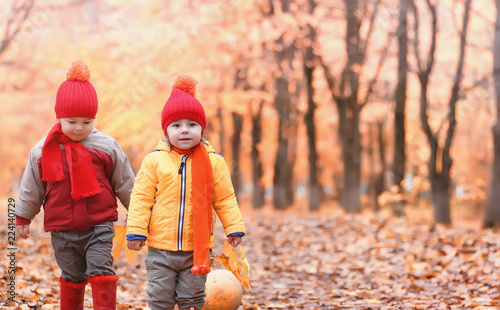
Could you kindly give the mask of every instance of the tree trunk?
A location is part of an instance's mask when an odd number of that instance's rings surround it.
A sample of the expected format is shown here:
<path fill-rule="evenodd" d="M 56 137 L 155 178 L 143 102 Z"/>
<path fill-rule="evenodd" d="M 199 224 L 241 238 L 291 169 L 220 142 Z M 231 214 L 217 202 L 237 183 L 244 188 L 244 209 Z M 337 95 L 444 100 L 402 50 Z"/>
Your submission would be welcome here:
<path fill-rule="evenodd" d="M 385 177 L 387 168 L 386 167 L 385 144 L 384 136 L 383 133 L 384 121 L 379 121 L 377 125 L 378 128 L 377 133 L 377 138 L 379 150 L 379 157 L 381 170 L 377 176 L 375 188 L 376 199 L 378 205 L 378 197 L 382 194 L 386 187 Z"/>
<path fill-rule="evenodd" d="M 433 65 L 436 45 L 437 25 L 437 19 L 436 8 L 427 0 L 427 5 L 432 15 L 432 34 L 431 45 L 427 62 L 427 66 L 424 70 L 420 56 L 416 54 L 417 63 L 419 68 L 418 75 L 421 87 L 420 96 L 420 119 L 430 147 L 430 158 L 428 167 L 435 213 L 435 221 L 444 224 L 451 224 L 450 207 L 450 192 L 452 159 L 451 160 L 450 152 L 456 124 L 456 105 L 458 98 L 465 57 L 466 37 L 470 11 L 470 6 L 471 0 L 466 0 L 464 6 L 464 11 L 462 29 L 460 33 L 460 44 L 459 57 L 453 84 L 449 101 L 449 112 L 446 119 L 448 123 L 444 145 L 440 148 L 439 141 L 439 131 L 433 133 L 429 123 L 427 90 L 429 82 L 429 78 Z M 418 14 L 415 12 L 415 25 L 418 25 Z M 418 29 L 416 29 L 416 36 L 418 36 Z M 415 50 L 418 51 L 418 46 L 415 46 Z M 413 10 L 417 11 L 415 5 Z M 418 42 L 418 38 L 413 42 Z"/>
<path fill-rule="evenodd" d="M 262 185 L 263 167 L 258 147 L 262 140 L 262 123 L 261 125 L 262 110 L 265 102 L 261 99 L 258 110 L 256 114 L 252 115 L 252 144 L 251 148 L 252 168 L 252 179 L 253 185 L 252 200 L 252 204 L 254 209 L 260 208 L 264 205 L 265 201 L 265 195 L 264 197 L 265 190 L 263 185 Z"/>
<path fill-rule="evenodd" d="M 438 223 L 449 225 L 451 224 L 450 209 L 449 176 L 439 174 L 431 178 L 431 186 L 432 198 L 434 206 L 434 220 Z"/>
<path fill-rule="evenodd" d="M 287 34 L 283 33 L 275 42 L 277 47 L 274 51 L 275 60 L 278 68 L 275 79 L 275 90 L 274 105 L 278 116 L 277 151 L 274 168 L 273 189 L 273 205 L 275 209 L 282 210 L 287 208 L 293 204 L 294 197 L 293 178 L 293 167 L 295 154 L 290 154 L 290 145 L 295 147 L 295 136 L 293 136 L 294 129 L 291 121 L 294 117 L 293 113 L 296 111 L 292 109 L 292 101 L 289 84 L 291 81 L 292 71 L 294 70 L 293 63 L 296 48 L 295 41 L 285 43 L 284 36 Z M 284 13 L 289 12 L 290 8 L 290 0 L 280 0 L 281 8 Z"/>
<path fill-rule="evenodd" d="M 316 31 L 309 23 L 307 26 L 307 35 L 308 41 L 303 54 L 303 65 L 306 82 L 307 92 L 307 111 L 304 118 L 307 133 L 308 143 L 309 175 L 308 193 L 309 205 L 309 210 L 314 211 L 320 210 L 319 209 L 322 198 L 322 190 L 318 178 L 318 169 L 317 165 L 318 157 L 316 147 L 316 129 L 314 120 L 316 105 L 314 101 L 313 74 L 315 69 L 314 62 L 313 43 L 315 39 Z M 309 13 L 312 14 L 314 10 L 315 4 L 314 0 L 309 0 Z"/>
<path fill-rule="evenodd" d="M 483 224 L 484 228 L 491 228 L 500 224 L 500 143 L 500 53 L 496 52 L 500 50 L 500 0 L 495 1 L 497 11 L 496 16 L 494 46 L 494 52 L 493 71 L 496 96 L 497 114 L 497 121 L 493 128 L 494 156 L 491 181 L 488 194 L 488 198 L 486 204 L 486 209 Z"/>
<path fill-rule="evenodd" d="M 358 1 L 350 0 L 344 0 L 346 7 L 346 12 L 347 26 L 345 39 L 348 44 L 346 45 L 347 59 L 347 65 L 343 73 L 344 86 L 342 90 L 343 95 L 337 102 L 339 109 L 340 136 L 343 148 L 344 176 L 344 185 L 341 196 L 341 204 L 346 211 L 356 213 L 361 212 L 361 194 L 360 190 L 361 180 L 361 137 L 359 129 L 360 111 L 360 107 L 358 102 L 359 80 L 359 73 L 357 68 L 362 66 L 363 60 L 362 50 L 360 50 L 361 41 L 359 32 L 361 24 L 358 9 Z"/>
<path fill-rule="evenodd" d="M 359 113 L 358 109 L 349 103 L 347 99 L 341 99 L 338 103 L 340 120 L 339 129 L 339 133 L 342 146 L 342 154 L 344 166 L 344 173 L 343 178 L 344 182 L 340 200 L 343 208 L 347 212 L 357 213 L 361 211 L 361 194 L 360 190 L 361 176 L 361 138 L 359 130 Z"/>
<path fill-rule="evenodd" d="M 339 134 L 342 147 L 343 173 L 343 186 L 340 201 L 343 208 L 348 212 L 361 212 L 361 206 L 361 153 L 362 149 L 360 127 L 360 114 L 363 108 L 367 103 L 385 59 L 386 50 L 380 57 L 376 72 L 373 77 L 367 84 L 367 90 L 362 92 L 359 86 L 367 53 L 370 40 L 372 36 L 374 27 L 374 18 L 377 14 L 377 8 L 380 1 L 377 1 L 371 16 L 371 22 L 363 39 L 361 35 L 361 20 L 366 12 L 366 2 L 355 0 L 344 0 L 346 25 L 345 43 L 347 62 L 338 81 L 334 78 L 328 67 L 324 62 L 322 57 L 318 57 L 323 69 L 329 89 L 337 106 L 339 117 Z M 363 8 L 359 8 L 359 3 L 363 3 Z M 364 92 L 364 98 L 360 99 Z"/>
<path fill-rule="evenodd" d="M 233 125 L 234 131 L 233 129 L 232 146 L 232 162 L 231 177 L 233 185 L 236 195 L 240 193 L 242 189 L 242 183 L 241 172 L 239 162 L 240 164 L 241 144 L 241 136 L 243 124 L 243 116 L 233 111 L 232 116 L 233 121 Z"/>
<path fill-rule="evenodd" d="M 379 211 L 380 207 L 378 200 L 378 196 L 376 193 L 377 174 L 376 169 L 374 149 L 375 149 L 375 140 L 373 137 L 373 124 L 369 124 L 368 129 L 368 142 L 367 146 L 366 151 L 368 158 L 369 179 L 368 186 L 368 192 L 371 199 L 372 199 L 374 211 Z"/>
<path fill-rule="evenodd" d="M 500 224 L 500 203 L 499 205 L 500 197 L 500 119 L 497 119 L 497 121 L 493 128 L 494 154 L 492 173 L 491 182 L 489 187 L 488 196 L 486 203 L 486 208 L 483 223 L 483 228 L 492 228 Z M 500 92 L 497 88 L 497 100 L 500 99 L 498 95 Z M 497 106 L 499 102 L 500 104 L 500 101 L 497 101 Z M 500 87 L 497 84 L 496 87 Z"/>
<path fill-rule="evenodd" d="M 288 189 L 290 178 L 293 178 L 292 169 L 290 169 L 288 161 L 288 138 L 289 111 L 288 107 L 290 103 L 290 96 L 288 88 L 289 84 L 288 80 L 282 77 L 278 77 L 276 80 L 276 93 L 274 105 L 278 112 L 279 118 L 278 122 L 277 145 L 278 145 L 274 168 L 273 189 L 273 205 L 275 209 L 281 210 L 286 209 L 289 205 Z"/>
<path fill-rule="evenodd" d="M 315 103 L 313 99 L 314 93 L 312 82 L 312 76 L 314 68 L 310 68 L 304 65 L 304 69 L 306 76 L 308 104 L 308 108 L 304 118 L 306 127 L 308 142 L 309 175 L 309 210 L 314 211 L 320 210 L 319 209 L 322 198 L 322 192 L 318 177 L 318 169 L 317 164 L 318 158 L 316 148 L 316 131 L 314 119 Z"/>
<path fill-rule="evenodd" d="M 408 63 L 407 58 L 408 51 L 407 24 L 408 0 L 400 0 L 399 24 L 397 30 L 398 44 L 399 48 L 398 55 L 398 81 L 395 93 L 394 131 L 394 153 L 392 171 L 392 184 L 396 185 L 399 194 L 404 193 L 404 188 L 402 182 L 405 176 L 406 155 L 405 154 L 405 120 L 406 98 Z M 399 200 L 392 202 L 392 208 L 394 216 L 403 216 L 404 212 L 405 200 Z"/>
<path fill-rule="evenodd" d="M 385 167 L 385 152 L 383 134 L 383 121 L 378 121 L 374 130 L 370 126 L 369 133 L 369 144 L 367 149 L 367 153 L 369 158 L 369 165 L 370 175 L 368 189 L 369 194 L 373 202 L 373 207 L 376 212 L 380 210 L 380 205 L 378 199 L 385 187 L 384 177 L 386 168 Z M 376 166 L 377 168 L 375 152 L 376 146 L 378 151 L 380 163 L 381 170 L 377 171 Z"/>
<path fill-rule="evenodd" d="M 466 0 L 464 6 L 464 11 L 462 29 L 460 35 L 460 42 L 459 57 L 453 85 L 449 102 L 449 112 L 447 116 L 448 124 L 448 129 L 446 133 L 446 138 L 442 149 L 441 160 L 441 171 L 440 175 L 441 179 L 435 186 L 435 191 L 434 196 L 436 222 L 446 224 L 451 224 L 450 206 L 451 169 L 453 161 L 450 153 L 456 125 L 456 107 L 459 97 L 460 83 L 463 73 L 463 68 L 465 61 L 465 56 L 466 38 L 470 12 L 471 0 Z M 447 197 L 447 202 L 441 201 Z"/>
<path fill-rule="evenodd" d="M 430 157 L 428 162 L 429 178 L 431 185 L 431 193 L 434 211 L 434 220 L 438 223 L 449 225 L 451 222 L 449 198 L 450 198 L 449 191 L 449 181 L 446 180 L 447 176 L 446 176 L 442 166 L 439 170 L 438 163 L 438 153 L 442 153 L 438 143 L 437 138 L 430 130 L 430 127 L 428 123 L 427 106 L 427 93 L 428 79 L 422 79 L 420 104 L 421 106 L 420 117 L 425 129 L 424 131 L 428 133 L 427 138 L 430 148 Z"/>
<path fill-rule="evenodd" d="M 293 172 L 296 164 L 297 154 L 297 149 L 298 123 L 298 119 L 295 115 L 299 114 L 296 108 L 296 103 L 292 102 L 290 104 L 290 116 L 289 123 L 287 127 L 288 132 L 286 136 L 288 141 L 287 146 L 287 155 L 288 159 L 287 164 L 287 173 L 288 175 L 286 187 L 287 191 L 287 206 L 290 206 L 294 204 L 295 194 L 296 193 L 294 176 Z M 295 86 L 298 88 L 301 86 L 297 85 Z M 298 98 L 297 94 L 294 98 Z M 299 84 L 299 81 L 296 82 Z"/>
<path fill-rule="evenodd" d="M 223 107 L 219 106 L 216 113 L 220 128 L 219 129 L 219 152 L 222 154 L 224 154 L 225 142 L 225 131 L 223 117 L 223 113 L 222 108 Z"/>
<path fill-rule="evenodd" d="M 353 161 L 348 161 L 344 163 L 347 165 L 344 169 L 344 187 L 342 191 L 341 198 L 341 203 L 343 207 L 346 212 L 355 213 L 361 212 L 361 203 L 360 198 L 361 194 L 360 189 L 360 166 Z"/>

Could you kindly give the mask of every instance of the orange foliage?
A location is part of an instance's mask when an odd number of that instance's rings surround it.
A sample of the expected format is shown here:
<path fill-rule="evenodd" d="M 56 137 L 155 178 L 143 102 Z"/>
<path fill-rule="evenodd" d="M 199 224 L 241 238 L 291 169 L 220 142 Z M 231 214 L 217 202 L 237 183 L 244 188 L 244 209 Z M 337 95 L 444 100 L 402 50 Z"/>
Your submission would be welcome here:
<path fill-rule="evenodd" d="M 144 156 L 164 137 L 160 125 L 161 110 L 170 92 L 169 83 L 171 78 L 182 72 L 190 72 L 199 79 L 198 98 L 205 107 L 208 123 L 208 139 L 232 166 L 230 138 L 232 133 L 231 112 L 244 115 L 241 167 L 244 185 L 251 183 L 252 159 L 250 155 L 251 131 L 250 118 L 261 99 L 266 102 L 263 112 L 263 138 L 259 147 L 264 167 L 263 183 L 267 188 L 272 185 L 278 121 L 280 117 L 272 105 L 276 65 L 265 55 L 281 47 L 274 42 L 282 35 L 285 43 L 301 37 L 305 21 L 319 29 L 315 51 L 323 55 L 335 73 L 340 70 L 345 60 L 345 29 L 340 5 L 338 11 L 320 0 L 314 16 L 308 16 L 296 2 L 292 7 L 297 16 L 277 11 L 275 15 L 265 16 L 270 10 L 263 1 L 212 1 L 196 0 L 189 5 L 183 2 L 160 3 L 152 0 L 138 2 L 110 0 L 69 6 L 53 6 L 40 2 L 17 38 L 1 56 L 0 79 L 0 121 L 4 129 L 0 146 L 0 194 L 14 196 L 32 146 L 48 132 L 54 122 L 53 108 L 57 89 L 64 79 L 64 67 L 74 58 L 85 59 L 92 71 L 92 82 L 98 92 L 99 108 L 95 124 L 98 129 L 114 137 L 126 152 L 136 172 Z M 477 87 L 457 106 L 458 122 L 453 147 L 453 181 L 464 189 L 463 199 L 484 200 L 493 150 L 490 127 L 495 117 L 490 104 L 491 92 Z M 315 72 L 316 132 L 321 184 L 330 188 L 330 195 L 334 197 L 341 182 L 342 167 L 341 147 L 337 138 L 337 111 L 319 68 Z M 449 81 L 456 55 L 457 38 L 451 27 L 440 27 L 437 62 L 430 95 L 433 103 L 432 126 L 439 126 L 443 121 Z M 485 21 L 494 17 L 488 1 L 475 1 L 476 10 L 484 9 L 485 19 L 473 16 L 470 25 L 471 46 L 486 47 L 468 50 L 468 60 L 463 82 L 465 87 L 473 85 L 478 76 L 487 75 L 491 70 L 490 25 Z M 395 59 L 390 59 L 384 67 L 373 99 L 363 111 L 361 129 L 364 136 L 371 130 L 365 124 L 382 119 L 386 119 L 384 134 L 389 162 L 392 152 L 392 94 L 396 80 Z M 408 172 L 426 180 L 426 164 L 429 153 L 418 119 L 418 83 L 410 73 L 408 86 L 407 137 Z M 306 107 L 303 85 L 292 83 L 292 91 L 297 91 L 297 153 L 295 173 L 296 184 L 307 184 L 308 155 L 303 116 Z M 245 71 L 249 90 L 233 90 L 237 70 Z M 296 67 L 290 80 L 301 80 L 301 62 L 296 60 L 289 65 Z M 381 20 L 377 25 L 379 34 L 392 28 L 391 20 Z M 443 10 L 443 22 L 451 26 L 454 15 Z M 370 73 L 376 66 L 369 56 L 365 70 Z M 396 8 L 388 4 L 381 12 L 389 15 Z M 216 117 L 217 107 L 222 107 L 222 125 Z M 364 159 L 362 167 L 366 179 L 370 169 Z M 221 145 L 218 132 L 224 128 L 225 144 Z M 0 19 L 6 21 L 10 10 L 4 10 Z M 308 42 L 297 40 L 298 49 Z M 375 49 L 366 54 L 376 56 L 379 51 Z M 442 6 L 452 6 L 453 2 L 445 1 Z"/>
<path fill-rule="evenodd" d="M 238 257 L 238 253 L 236 249 L 231 246 L 226 240 L 222 250 L 223 254 L 219 255 L 215 255 L 214 257 L 226 270 L 231 271 L 238 280 L 247 290 L 252 291 L 250 284 L 250 280 L 249 273 L 250 267 L 245 255 L 245 252 L 240 245 L 241 258 Z"/>
<path fill-rule="evenodd" d="M 136 260 L 137 254 L 140 252 L 138 251 L 129 250 L 126 246 L 126 226 L 120 225 L 114 225 L 115 235 L 113 238 L 113 242 L 114 246 L 112 252 L 114 262 L 119 258 L 123 249 L 125 249 L 125 253 L 124 257 L 127 259 L 130 264 L 134 264 Z M 147 246 L 143 246 L 142 251 L 147 251 Z"/>

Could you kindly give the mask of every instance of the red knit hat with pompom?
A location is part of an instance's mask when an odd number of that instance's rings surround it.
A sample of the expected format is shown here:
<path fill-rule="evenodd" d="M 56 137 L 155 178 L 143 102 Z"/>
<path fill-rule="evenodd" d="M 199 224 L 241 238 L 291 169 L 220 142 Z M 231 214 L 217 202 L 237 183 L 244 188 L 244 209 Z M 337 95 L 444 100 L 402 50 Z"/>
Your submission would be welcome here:
<path fill-rule="evenodd" d="M 164 133 L 168 125 L 176 120 L 185 119 L 189 119 L 198 122 L 202 127 L 204 132 L 206 125 L 206 119 L 205 112 L 200 102 L 195 98 L 196 86 L 198 82 L 194 77 L 189 74 L 180 74 L 172 79 L 171 94 L 164 106 L 162 113 L 162 128 Z"/>
<path fill-rule="evenodd" d="M 96 92 L 90 81 L 91 76 L 89 67 L 85 62 L 79 59 L 75 59 L 66 69 L 66 80 L 59 87 L 56 98 L 55 110 L 57 119 L 64 118 L 78 117 L 95 119 L 98 108 L 98 101 Z"/>

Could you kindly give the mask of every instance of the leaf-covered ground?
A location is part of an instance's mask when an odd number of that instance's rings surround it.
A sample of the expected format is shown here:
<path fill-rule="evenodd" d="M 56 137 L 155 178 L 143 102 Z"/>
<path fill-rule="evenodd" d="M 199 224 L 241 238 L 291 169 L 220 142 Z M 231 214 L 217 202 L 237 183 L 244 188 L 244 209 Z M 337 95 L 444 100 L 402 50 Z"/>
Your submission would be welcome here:
<path fill-rule="evenodd" d="M 332 215 L 311 215 L 291 213 L 270 213 L 262 212 L 246 216 L 248 232 L 243 245 L 252 268 L 251 273 L 253 293 L 244 295 L 241 309 L 485 309 L 500 309 L 500 234 L 490 231 L 424 225 L 403 220 L 369 213 L 354 216 L 336 212 Z M 32 238 L 17 243 L 17 298 L 15 304 L 6 305 L 7 291 L 7 270 L 9 262 L 5 253 L 2 259 L 3 277 L 0 281 L 0 308 L 25 309 L 58 309 L 59 270 L 53 257 L 49 234 L 43 232 L 39 218 L 32 224 Z M 131 265 L 122 257 L 115 263 L 116 271 L 121 277 L 118 292 L 119 309 L 146 309 L 145 294 L 147 283 L 143 260 L 146 253 L 139 253 L 137 262 Z M 216 255 L 222 246 L 222 232 L 219 226 Z M 86 308 L 91 309 L 91 294 L 89 286 L 86 293 Z M 7 235 L 1 232 L 1 246 L 6 249 Z"/>

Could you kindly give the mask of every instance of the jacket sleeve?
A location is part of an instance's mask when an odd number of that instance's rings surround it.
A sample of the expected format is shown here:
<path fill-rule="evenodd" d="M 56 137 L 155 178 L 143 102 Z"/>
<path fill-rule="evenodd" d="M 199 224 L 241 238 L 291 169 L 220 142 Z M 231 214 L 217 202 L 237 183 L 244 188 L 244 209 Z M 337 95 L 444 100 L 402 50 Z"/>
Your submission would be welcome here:
<path fill-rule="evenodd" d="M 127 223 L 127 235 L 135 235 L 148 236 L 148 227 L 153 206 L 156 198 L 157 184 L 156 164 L 152 157 L 153 156 L 146 156 L 136 177 L 130 201 Z"/>
<path fill-rule="evenodd" d="M 223 226 L 226 236 L 233 233 L 246 233 L 245 227 L 242 215 L 239 208 L 230 176 L 230 172 L 224 159 L 221 155 L 211 154 L 213 176 L 214 180 L 214 191 L 213 206 Z"/>
<path fill-rule="evenodd" d="M 31 220 L 39 213 L 44 200 L 44 196 L 46 191 L 46 183 L 42 181 L 40 176 L 38 162 L 41 156 L 41 149 L 38 145 L 31 150 L 27 165 L 22 178 L 18 195 L 19 199 L 15 207 L 15 213 L 16 215 L 25 219 Z"/>
<path fill-rule="evenodd" d="M 115 159 L 113 165 L 113 172 L 110 181 L 111 186 L 114 190 L 115 194 L 126 209 L 129 207 L 131 193 L 134 185 L 135 176 L 128 159 L 126 155 L 116 141 L 114 141 L 114 147 Z"/>

